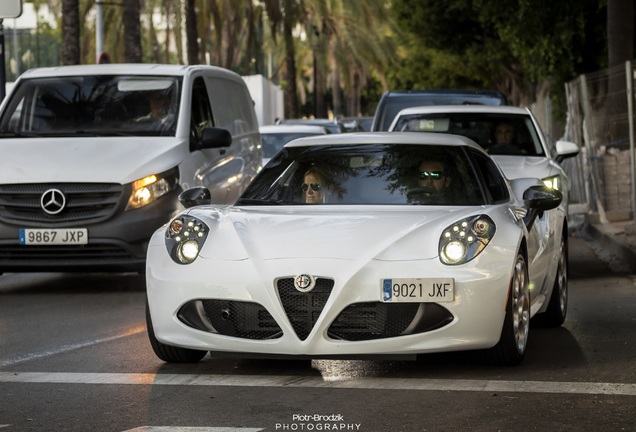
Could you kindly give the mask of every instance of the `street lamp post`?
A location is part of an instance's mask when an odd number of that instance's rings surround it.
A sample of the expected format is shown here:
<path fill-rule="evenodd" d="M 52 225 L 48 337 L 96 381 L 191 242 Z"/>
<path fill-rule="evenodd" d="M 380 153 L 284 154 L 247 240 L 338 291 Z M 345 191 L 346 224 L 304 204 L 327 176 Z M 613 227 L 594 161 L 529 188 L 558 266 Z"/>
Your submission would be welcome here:
<path fill-rule="evenodd" d="M 4 31 L 3 20 L 4 19 L 0 18 L 0 102 L 4 99 L 6 95 L 6 81 L 5 58 L 5 46 Z"/>
<path fill-rule="evenodd" d="M 317 83 L 318 79 L 317 51 L 318 47 L 320 32 L 318 28 L 314 24 L 313 28 L 314 36 L 312 46 L 313 44 L 313 110 L 314 118 L 318 118 L 318 87 Z"/>
<path fill-rule="evenodd" d="M 5 52 L 4 29 L 3 22 L 4 18 L 18 18 L 22 13 L 22 0 L 3 0 L 0 4 L 0 101 L 3 100 L 6 95 L 6 81 L 5 58 Z"/>
<path fill-rule="evenodd" d="M 95 0 L 96 10 L 96 63 L 99 63 L 100 57 L 104 51 L 104 31 L 103 26 L 104 22 L 103 11 L 103 0 Z"/>

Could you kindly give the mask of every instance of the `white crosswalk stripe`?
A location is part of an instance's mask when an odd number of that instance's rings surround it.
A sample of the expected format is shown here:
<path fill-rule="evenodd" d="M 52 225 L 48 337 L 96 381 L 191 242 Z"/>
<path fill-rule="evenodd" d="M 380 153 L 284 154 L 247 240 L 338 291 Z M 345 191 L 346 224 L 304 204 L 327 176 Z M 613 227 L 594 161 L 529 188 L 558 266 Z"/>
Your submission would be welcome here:
<path fill-rule="evenodd" d="M 326 380 L 321 377 L 281 376 L 243 376 L 204 374 L 83 373 L 11 372 L 0 372 L 0 382 L 11 383 L 48 383 L 81 384 L 140 385 L 172 385 L 262 387 L 293 387 L 404 390 L 420 390 L 532 393 L 591 394 L 636 396 L 636 384 L 584 382 L 521 381 L 487 380 L 424 379 L 368 378 L 333 380 Z"/>

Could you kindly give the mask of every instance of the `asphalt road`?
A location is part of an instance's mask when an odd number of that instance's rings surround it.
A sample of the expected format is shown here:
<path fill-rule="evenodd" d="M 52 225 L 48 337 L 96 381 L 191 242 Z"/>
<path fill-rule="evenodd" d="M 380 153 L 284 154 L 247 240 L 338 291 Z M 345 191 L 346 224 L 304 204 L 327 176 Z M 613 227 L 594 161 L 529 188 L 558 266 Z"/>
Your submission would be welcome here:
<path fill-rule="evenodd" d="M 166 365 L 155 357 L 146 338 L 144 318 L 144 279 L 136 275 L 84 274 L 6 274 L 0 277 L 0 432 L 35 431 L 192 432 L 346 430 L 381 431 L 636 431 L 636 275 L 615 273 L 597 257 L 586 241 L 572 236 L 570 251 L 570 304 L 566 324 L 558 329 L 532 328 L 527 356 L 521 367 L 504 368 L 482 365 L 471 355 L 463 353 L 424 356 L 416 362 L 378 361 L 267 361 L 206 358 L 197 365 Z"/>

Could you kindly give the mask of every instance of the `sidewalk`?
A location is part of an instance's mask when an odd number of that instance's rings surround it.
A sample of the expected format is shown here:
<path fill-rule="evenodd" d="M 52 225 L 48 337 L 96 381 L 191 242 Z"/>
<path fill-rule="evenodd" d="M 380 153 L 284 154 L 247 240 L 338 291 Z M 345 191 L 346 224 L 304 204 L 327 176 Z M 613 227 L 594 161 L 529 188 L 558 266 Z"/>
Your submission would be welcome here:
<path fill-rule="evenodd" d="M 588 221 L 582 225 L 579 231 L 588 236 L 598 245 L 600 250 L 596 251 L 599 254 L 618 271 L 630 273 L 636 273 L 636 226 L 633 221 L 625 221 L 602 223 L 597 221 L 589 222 L 592 218 L 588 218 Z"/>

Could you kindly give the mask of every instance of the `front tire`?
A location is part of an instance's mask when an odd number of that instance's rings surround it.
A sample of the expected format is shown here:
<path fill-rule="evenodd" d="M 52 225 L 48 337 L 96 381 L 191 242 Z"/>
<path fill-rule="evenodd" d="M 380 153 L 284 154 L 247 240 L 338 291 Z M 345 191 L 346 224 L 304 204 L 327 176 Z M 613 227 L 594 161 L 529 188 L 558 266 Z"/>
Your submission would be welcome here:
<path fill-rule="evenodd" d="M 167 345 L 160 342 L 156 339 L 149 310 L 148 302 L 146 300 L 146 316 L 147 332 L 150 343 L 154 352 L 158 358 L 166 362 L 173 363 L 195 363 L 201 360 L 207 353 L 207 351 L 203 351 L 184 348 Z"/>
<path fill-rule="evenodd" d="M 564 322 L 567 314 L 568 294 L 568 245 L 565 233 L 561 239 L 558 261 L 558 265 L 554 284 L 546 312 L 536 315 L 533 319 L 533 324 L 546 327 L 560 327 Z"/>
<path fill-rule="evenodd" d="M 528 274 L 526 258 L 522 253 L 518 253 L 511 279 L 506 308 L 506 313 L 499 342 L 491 349 L 484 351 L 484 359 L 487 363 L 502 366 L 512 366 L 520 364 L 525 356 L 529 332 L 530 316 L 530 301 L 528 281 Z"/>

